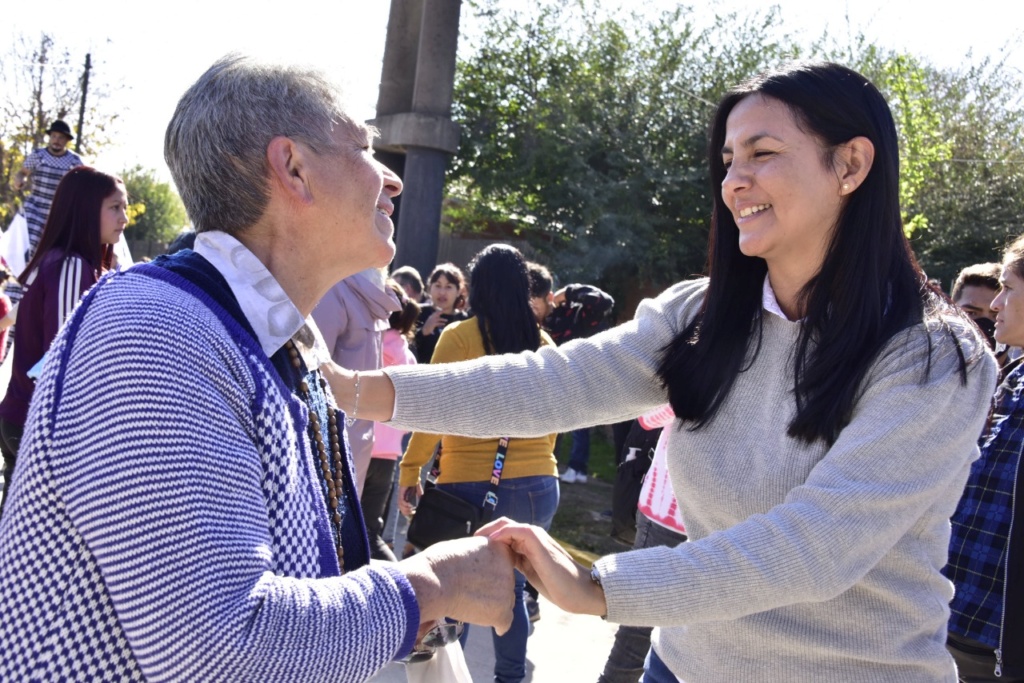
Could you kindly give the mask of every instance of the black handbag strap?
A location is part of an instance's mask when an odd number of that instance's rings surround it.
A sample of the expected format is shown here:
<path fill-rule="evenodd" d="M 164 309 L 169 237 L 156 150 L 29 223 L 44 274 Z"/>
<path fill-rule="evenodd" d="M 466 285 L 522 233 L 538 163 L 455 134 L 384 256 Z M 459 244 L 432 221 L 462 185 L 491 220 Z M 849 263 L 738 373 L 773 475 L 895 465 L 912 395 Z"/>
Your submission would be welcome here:
<path fill-rule="evenodd" d="M 481 506 L 493 512 L 498 502 L 497 492 L 503 471 L 509 443 L 509 437 L 501 437 L 499 440 L 489 480 L 489 487 Z M 426 486 L 431 487 L 435 485 L 440 475 L 441 440 L 439 440 L 434 450 L 431 466 L 426 479 Z"/>

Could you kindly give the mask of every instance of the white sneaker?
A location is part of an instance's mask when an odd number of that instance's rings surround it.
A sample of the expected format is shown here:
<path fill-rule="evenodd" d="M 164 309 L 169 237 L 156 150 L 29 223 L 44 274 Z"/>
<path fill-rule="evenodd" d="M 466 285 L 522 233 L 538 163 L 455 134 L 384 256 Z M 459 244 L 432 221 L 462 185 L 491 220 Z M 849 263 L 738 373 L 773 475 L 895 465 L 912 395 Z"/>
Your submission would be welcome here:
<path fill-rule="evenodd" d="M 587 479 L 587 475 L 583 473 L 578 472 L 572 468 L 567 468 L 560 478 L 561 482 L 566 483 L 586 483 Z"/>

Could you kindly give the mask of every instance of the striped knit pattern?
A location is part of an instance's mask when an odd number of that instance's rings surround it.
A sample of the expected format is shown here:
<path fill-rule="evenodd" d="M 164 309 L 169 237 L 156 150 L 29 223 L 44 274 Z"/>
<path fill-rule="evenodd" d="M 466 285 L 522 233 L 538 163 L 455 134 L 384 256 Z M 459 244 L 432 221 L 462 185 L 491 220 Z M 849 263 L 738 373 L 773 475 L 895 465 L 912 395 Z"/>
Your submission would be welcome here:
<path fill-rule="evenodd" d="M 390 567 L 363 568 L 343 576 L 323 576 L 314 531 L 326 513 L 306 434 L 307 407 L 288 391 L 254 339 L 190 282 L 159 268 L 148 266 L 106 276 L 88 295 L 54 343 L 33 400 L 11 493 L 0 528 L 0 638 L 0 680 L 301 681 L 363 681 L 410 644 L 419 621 L 414 596 L 404 575 Z"/>
<path fill-rule="evenodd" d="M 58 298 L 56 310 L 57 317 L 56 328 L 62 327 L 77 305 L 79 300 L 83 270 L 88 267 L 83 258 L 73 254 L 63 260 L 59 278 Z"/>
<path fill-rule="evenodd" d="M 62 178 L 69 170 L 83 164 L 82 158 L 70 150 L 59 156 L 53 156 L 46 147 L 37 149 L 25 159 L 24 168 L 31 172 L 31 192 L 24 205 L 23 209 L 28 225 L 30 249 L 26 257 L 26 261 L 30 258 L 40 238 L 57 188 Z"/>

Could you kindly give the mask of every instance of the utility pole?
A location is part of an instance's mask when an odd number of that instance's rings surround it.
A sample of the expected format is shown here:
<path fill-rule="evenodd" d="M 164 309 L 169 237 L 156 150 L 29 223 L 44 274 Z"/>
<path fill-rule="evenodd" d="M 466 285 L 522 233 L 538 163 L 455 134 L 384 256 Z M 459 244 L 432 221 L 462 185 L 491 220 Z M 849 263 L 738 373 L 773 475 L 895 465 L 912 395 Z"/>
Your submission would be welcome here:
<path fill-rule="evenodd" d="M 87 53 L 85 59 L 84 72 L 81 80 L 82 90 L 80 104 L 79 116 L 76 128 L 75 152 L 81 151 L 83 137 L 82 133 L 87 95 L 89 78 L 91 67 L 91 53 Z"/>
<path fill-rule="evenodd" d="M 451 119 L 451 114 L 461 0 L 391 0 L 391 5 L 376 115 L 372 122 L 380 131 L 378 158 L 402 177 L 405 188 L 396 205 L 396 266 L 411 265 L 425 276 L 436 265 L 446 164 L 458 148 L 459 128 Z"/>

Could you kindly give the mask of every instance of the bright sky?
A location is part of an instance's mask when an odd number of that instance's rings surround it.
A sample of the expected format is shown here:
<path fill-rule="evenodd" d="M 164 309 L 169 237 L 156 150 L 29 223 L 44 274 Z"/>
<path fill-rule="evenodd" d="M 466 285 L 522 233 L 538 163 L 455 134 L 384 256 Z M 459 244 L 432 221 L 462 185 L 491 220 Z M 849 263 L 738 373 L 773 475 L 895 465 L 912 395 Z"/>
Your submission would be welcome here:
<path fill-rule="evenodd" d="M 97 79 L 124 86 L 115 104 L 122 114 L 117 146 L 90 161 L 115 172 L 137 163 L 156 169 L 161 177 L 170 178 L 162 158 L 162 135 L 179 96 L 217 58 L 234 50 L 263 58 L 319 66 L 347 85 L 353 112 L 364 119 L 374 115 L 390 2 L 386 0 L 311 0 L 228 2 L 221 0 L 181 0 L 165 3 L 114 0 L 90 6 L 68 0 L 50 0 L 46 3 L 14 2 L 4 9 L 5 26 L 0 32 L 10 45 L 16 33 L 34 37 L 45 31 L 53 35 L 58 47 L 70 49 L 74 60 L 82 63 L 86 51 L 91 51 Z M 975 62 L 987 54 L 998 58 L 1008 49 L 1011 63 L 1024 74 L 1024 3 L 1019 0 L 974 0 L 969 3 L 933 0 L 778 0 L 786 28 L 811 39 L 827 28 L 835 36 L 863 30 L 872 41 L 923 56 L 939 66 L 955 66 L 964 62 L 969 52 Z M 722 13 L 766 6 L 759 0 L 716 0 L 713 11 Z M 465 3 L 462 12 L 463 32 L 472 31 L 478 23 Z M 672 0 L 648 0 L 646 7 L 673 6 Z M 505 0 L 509 6 L 528 6 L 530 0 Z M 616 0 L 605 0 L 603 6 L 617 6 Z"/>

